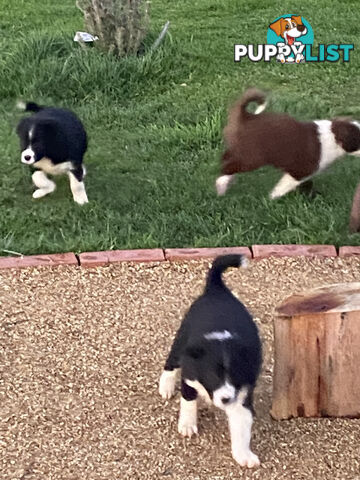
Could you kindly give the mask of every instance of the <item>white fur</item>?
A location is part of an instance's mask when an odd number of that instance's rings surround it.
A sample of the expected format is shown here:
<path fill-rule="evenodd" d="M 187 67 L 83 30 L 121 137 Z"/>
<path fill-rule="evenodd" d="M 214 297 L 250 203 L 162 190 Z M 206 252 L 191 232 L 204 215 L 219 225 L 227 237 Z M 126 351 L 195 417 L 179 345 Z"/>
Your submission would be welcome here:
<path fill-rule="evenodd" d="M 45 157 L 35 163 L 34 168 L 36 168 L 42 170 L 48 174 L 53 175 L 61 175 L 69 172 L 73 167 L 72 163 L 70 162 L 63 162 L 59 164 L 54 165 L 52 161 L 48 158 Z"/>
<path fill-rule="evenodd" d="M 73 196 L 74 201 L 80 205 L 82 205 L 89 202 L 88 201 L 84 183 L 81 181 L 79 182 L 76 178 L 73 173 L 69 172 L 70 185 Z"/>
<path fill-rule="evenodd" d="M 358 150 L 350 153 L 351 155 L 360 156 L 360 150 Z M 351 122 L 360 129 L 360 123 L 355 121 Z"/>
<path fill-rule="evenodd" d="M 243 401 L 240 395 L 234 404 L 230 404 L 225 410 L 228 418 L 230 433 L 232 454 L 234 459 L 243 467 L 253 468 L 260 465 L 258 457 L 250 450 L 251 431 L 253 420 L 252 414 L 250 410 L 243 406 Z"/>
<path fill-rule="evenodd" d="M 225 330 L 221 331 L 213 331 L 205 334 L 204 337 L 207 340 L 215 340 L 222 341 L 230 339 L 234 338 L 233 337 L 233 336 L 229 331 Z"/>
<path fill-rule="evenodd" d="M 189 380 L 185 379 L 185 383 L 196 390 L 199 396 L 208 404 L 212 404 L 212 401 L 208 393 L 201 383 L 196 380 Z"/>
<path fill-rule="evenodd" d="M 178 430 L 181 435 L 186 437 L 190 437 L 194 434 L 198 434 L 197 421 L 197 401 L 195 400 L 188 401 L 181 397 L 180 406 L 180 412 L 178 424 Z"/>
<path fill-rule="evenodd" d="M 261 113 L 266 109 L 267 105 L 266 101 L 264 104 L 259 105 L 256 109 L 254 113 L 256 114 L 260 114 Z"/>
<path fill-rule="evenodd" d="M 302 179 L 304 180 L 300 181 L 297 180 L 287 173 L 281 177 L 281 178 L 274 188 L 270 194 L 271 199 L 279 198 L 291 191 L 293 190 L 304 181 L 307 179 Z"/>
<path fill-rule="evenodd" d="M 41 171 L 37 171 L 33 173 L 32 178 L 33 182 L 38 188 L 38 189 L 34 191 L 33 196 L 34 199 L 40 198 L 48 194 L 53 192 L 56 188 L 56 186 L 54 182 L 47 178 L 46 174 Z"/>
<path fill-rule="evenodd" d="M 213 401 L 214 405 L 221 409 L 225 410 L 228 405 L 236 399 L 236 391 L 235 387 L 228 382 L 226 381 L 224 384 L 213 392 Z"/>
<path fill-rule="evenodd" d="M 21 162 L 28 165 L 34 164 L 35 160 L 35 154 L 29 145 L 29 147 L 28 148 L 24 150 L 21 154 Z M 29 160 L 25 159 L 25 157 L 31 157 Z"/>
<path fill-rule="evenodd" d="M 216 181 L 216 189 L 219 196 L 221 196 L 225 194 L 234 176 L 235 175 L 222 175 L 224 176 L 220 176 Z"/>
<path fill-rule="evenodd" d="M 26 103 L 20 100 L 18 102 L 17 100 L 16 107 L 20 110 L 25 111 L 26 109 Z"/>
<path fill-rule="evenodd" d="M 332 122 L 328 120 L 321 120 L 313 122 L 318 126 L 319 139 L 321 146 L 321 151 L 320 156 L 319 167 L 318 171 L 321 171 L 325 169 L 335 161 L 339 157 L 346 153 L 344 149 L 336 142 L 335 137 L 331 129 Z"/>
<path fill-rule="evenodd" d="M 174 395 L 175 391 L 175 387 L 177 374 L 179 371 L 179 369 L 175 369 L 171 371 L 164 370 L 160 378 L 159 385 L 159 392 L 162 398 L 167 400 L 168 399 L 169 399 Z"/>

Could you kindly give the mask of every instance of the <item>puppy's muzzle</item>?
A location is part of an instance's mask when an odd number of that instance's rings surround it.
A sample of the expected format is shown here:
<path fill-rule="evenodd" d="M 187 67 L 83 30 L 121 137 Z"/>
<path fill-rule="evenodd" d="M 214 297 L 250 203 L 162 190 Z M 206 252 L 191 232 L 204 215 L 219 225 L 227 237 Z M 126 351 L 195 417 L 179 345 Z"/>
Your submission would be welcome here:
<path fill-rule="evenodd" d="M 35 163 L 35 156 L 34 152 L 30 149 L 26 149 L 28 150 L 23 151 L 21 157 L 21 162 L 28 165 Z"/>

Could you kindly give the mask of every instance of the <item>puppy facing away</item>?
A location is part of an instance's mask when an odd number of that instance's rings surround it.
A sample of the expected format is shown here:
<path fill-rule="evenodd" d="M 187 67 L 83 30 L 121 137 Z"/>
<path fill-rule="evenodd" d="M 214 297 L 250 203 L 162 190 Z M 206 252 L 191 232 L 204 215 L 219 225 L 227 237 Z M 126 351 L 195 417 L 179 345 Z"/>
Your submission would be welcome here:
<path fill-rule="evenodd" d="M 204 293 L 194 302 L 185 317 L 176 335 L 160 379 L 159 388 L 160 395 L 167 400 L 174 394 L 177 371 L 181 370 L 181 394 L 178 430 L 181 435 L 190 437 L 198 433 L 197 420 L 197 401 L 198 395 L 226 412 L 228 420 L 233 458 L 242 466 L 251 468 L 259 465 L 259 459 L 250 449 L 251 430 L 253 419 L 253 392 L 261 365 L 261 345 L 257 328 L 248 311 L 223 283 L 221 274 L 229 267 L 238 267 L 247 263 L 246 258 L 240 255 L 227 255 L 216 258 L 209 272 Z"/>
<path fill-rule="evenodd" d="M 65 109 L 39 106 L 35 103 L 30 102 L 24 105 L 20 102 L 19 107 L 28 112 L 34 112 L 31 116 L 24 118 L 19 122 L 17 129 L 22 151 L 21 156 L 21 162 L 32 167 L 36 170 L 32 175 L 33 182 L 37 188 L 33 194 L 33 198 L 40 198 L 54 191 L 56 187 L 55 183 L 47 177 L 47 174 L 54 175 L 67 174 L 69 178 L 74 201 L 81 205 L 88 202 L 83 179 L 85 175 L 85 169 L 83 165 L 83 157 L 87 148 L 87 135 L 81 122 L 73 112 Z"/>
<path fill-rule="evenodd" d="M 266 105 L 264 93 L 256 89 L 249 89 L 230 111 L 227 124 L 224 130 L 224 136 L 226 148 L 221 161 L 221 175 L 216 181 L 216 188 L 219 195 L 224 195 L 235 174 L 255 170 L 266 165 L 272 165 L 285 173 L 270 194 L 271 199 L 279 198 L 301 185 L 305 187 L 310 184 L 309 179 L 324 170 L 340 157 L 346 154 L 360 156 L 360 126 L 358 122 L 347 119 L 321 120 L 301 122 L 285 114 L 271 113 L 264 112 Z M 251 101 L 260 104 L 253 115 L 246 108 Z"/>

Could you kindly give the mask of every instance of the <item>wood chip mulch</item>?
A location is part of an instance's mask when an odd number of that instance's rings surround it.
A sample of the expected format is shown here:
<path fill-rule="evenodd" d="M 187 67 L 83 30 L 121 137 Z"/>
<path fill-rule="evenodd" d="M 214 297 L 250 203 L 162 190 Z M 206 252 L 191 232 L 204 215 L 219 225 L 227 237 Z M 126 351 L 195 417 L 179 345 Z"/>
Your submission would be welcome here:
<path fill-rule="evenodd" d="M 227 427 L 223 412 L 201 407 L 198 437 L 184 440 L 176 433 L 179 394 L 169 402 L 163 402 L 157 392 L 158 378 L 174 334 L 184 313 L 203 288 L 208 261 L 180 263 L 120 264 L 89 270 L 69 267 L 0 271 L 0 473 L 1 480 L 101 480 L 154 479 L 198 480 L 259 479 L 360 480 L 360 419 L 296 419 L 276 423 L 270 416 L 273 345 L 273 322 L 275 306 L 289 295 L 306 289 L 337 282 L 360 281 L 360 258 L 273 258 L 252 262 L 247 270 L 230 270 L 225 277 L 228 284 L 255 316 L 264 344 L 264 363 L 255 398 L 256 416 L 251 444 L 263 464 L 255 471 L 243 470 L 232 460 Z"/>

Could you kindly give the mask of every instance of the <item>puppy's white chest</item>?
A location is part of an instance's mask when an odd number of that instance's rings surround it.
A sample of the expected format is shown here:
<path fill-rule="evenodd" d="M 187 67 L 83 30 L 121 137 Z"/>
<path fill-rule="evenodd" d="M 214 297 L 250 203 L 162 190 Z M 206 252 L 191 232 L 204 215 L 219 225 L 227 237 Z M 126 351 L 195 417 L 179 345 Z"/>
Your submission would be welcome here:
<path fill-rule="evenodd" d="M 53 175 L 59 175 L 64 174 L 70 171 L 72 167 L 72 166 L 71 162 L 65 162 L 58 164 L 54 165 L 49 158 L 44 157 L 33 165 L 34 167 L 43 171 L 48 174 Z"/>
<path fill-rule="evenodd" d="M 191 387 L 195 389 L 200 397 L 209 405 L 211 405 L 213 403 L 208 393 L 201 383 L 195 380 L 196 381 L 190 380 L 186 380 L 186 383 Z"/>

